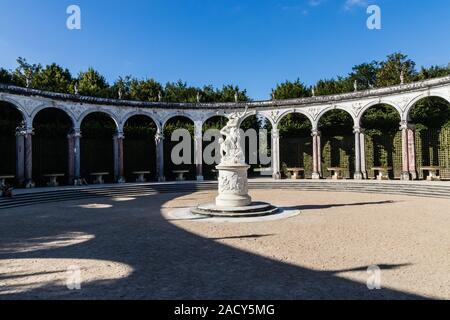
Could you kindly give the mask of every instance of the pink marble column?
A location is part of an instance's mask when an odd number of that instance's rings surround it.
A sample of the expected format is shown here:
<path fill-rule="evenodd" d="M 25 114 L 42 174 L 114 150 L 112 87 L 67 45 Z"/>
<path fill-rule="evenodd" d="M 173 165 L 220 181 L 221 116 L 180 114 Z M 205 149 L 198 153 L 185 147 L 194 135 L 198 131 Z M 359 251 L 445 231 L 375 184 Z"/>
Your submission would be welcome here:
<path fill-rule="evenodd" d="M 25 141 L 26 131 L 25 127 L 22 125 L 17 128 L 16 129 L 16 174 L 15 172 L 17 184 L 21 186 L 24 184 L 25 180 Z"/>
<path fill-rule="evenodd" d="M 26 130 L 26 133 L 24 137 L 25 139 L 25 187 L 28 188 L 34 188 L 35 184 L 33 181 L 32 176 L 32 167 L 33 161 L 32 150 L 33 152 L 32 141 L 33 129 L 31 128 Z"/>
<path fill-rule="evenodd" d="M 114 175 L 117 182 L 120 183 L 125 183 L 124 170 L 123 145 L 123 141 L 124 137 L 123 133 L 118 133 L 113 137 L 114 143 L 114 153 L 115 153 L 114 157 L 115 163 L 114 165 L 115 171 Z"/>
<path fill-rule="evenodd" d="M 74 137 L 73 133 L 69 133 L 67 137 L 68 141 L 68 184 L 70 185 L 74 183 L 74 165 L 75 161 L 74 150 Z"/>
<path fill-rule="evenodd" d="M 400 129 L 402 133 L 402 167 L 401 180 L 409 180 L 411 179 L 409 171 L 409 157 L 408 136 L 408 125 L 406 121 L 402 121 Z"/>
<path fill-rule="evenodd" d="M 408 140 L 408 159 L 409 173 L 412 179 L 415 180 L 418 178 L 418 173 L 416 167 L 416 161 L 415 140 L 415 127 L 411 125 L 410 125 L 407 130 Z"/>

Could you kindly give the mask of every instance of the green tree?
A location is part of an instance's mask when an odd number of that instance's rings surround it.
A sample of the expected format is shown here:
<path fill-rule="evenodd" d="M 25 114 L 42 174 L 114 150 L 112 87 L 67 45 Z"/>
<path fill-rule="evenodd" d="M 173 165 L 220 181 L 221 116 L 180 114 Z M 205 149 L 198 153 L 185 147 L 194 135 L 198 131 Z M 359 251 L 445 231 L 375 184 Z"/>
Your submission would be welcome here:
<path fill-rule="evenodd" d="M 107 96 L 107 90 L 109 86 L 104 76 L 103 76 L 97 71 L 91 67 L 85 72 L 80 72 L 78 78 L 77 84 L 78 88 L 78 92 L 83 95 L 93 96 L 98 97 Z"/>
<path fill-rule="evenodd" d="M 170 82 L 166 83 L 164 91 L 164 100 L 170 102 L 174 102 L 178 103 L 187 102 L 195 103 L 197 100 L 197 93 L 201 90 L 194 87 L 189 87 L 186 83 L 181 80 L 176 81 L 178 82 Z"/>
<path fill-rule="evenodd" d="M 425 80 L 434 78 L 447 76 L 450 75 L 450 65 L 446 67 L 438 66 L 432 66 L 428 68 L 422 67 L 417 76 L 417 80 Z"/>
<path fill-rule="evenodd" d="M 352 72 L 349 74 L 348 79 L 350 83 L 355 83 L 353 82 L 357 80 L 358 88 L 359 89 L 365 90 L 370 88 L 376 84 L 377 74 L 379 68 L 379 64 L 377 61 L 373 61 L 370 63 L 365 63 L 357 65 L 352 68 Z"/>
<path fill-rule="evenodd" d="M 5 84 L 12 84 L 13 82 L 11 73 L 7 70 L 3 68 L 0 68 L 0 83 Z"/>
<path fill-rule="evenodd" d="M 20 57 L 16 60 L 18 65 L 18 67 L 14 71 L 12 75 L 12 79 L 13 83 L 19 86 L 33 87 L 34 80 L 35 76 L 39 73 L 42 68 L 41 64 L 29 64 L 25 58 Z"/>
<path fill-rule="evenodd" d="M 131 82 L 132 80 L 131 76 L 127 76 L 123 77 L 120 76 L 107 90 L 108 94 L 108 98 L 117 99 L 130 99 Z"/>
<path fill-rule="evenodd" d="M 73 80 L 70 72 L 68 69 L 64 69 L 60 66 L 54 63 L 40 70 L 35 74 L 33 82 L 33 87 L 38 89 L 43 90 L 54 92 L 69 93 L 71 86 Z"/>
<path fill-rule="evenodd" d="M 335 79 L 330 79 L 320 80 L 316 83 L 315 90 L 315 94 L 319 96 L 322 95 L 326 95 L 339 94 L 353 91 L 353 84 L 348 78 L 338 77 Z"/>
<path fill-rule="evenodd" d="M 415 62 L 411 60 L 405 55 L 401 53 L 395 53 L 388 56 L 386 60 L 380 63 L 380 67 L 377 72 L 377 76 L 376 87 L 384 87 L 396 85 L 400 84 L 400 77 L 403 71 L 403 74 L 405 83 L 411 82 L 415 80 L 416 75 L 415 66 Z"/>
<path fill-rule="evenodd" d="M 242 90 L 237 86 L 231 85 L 224 85 L 221 90 L 218 91 L 218 102 L 234 102 L 236 93 L 237 93 L 237 97 L 239 102 L 246 102 L 250 101 L 250 99 L 247 95 L 247 91 L 245 90 L 246 89 Z"/>
<path fill-rule="evenodd" d="M 277 84 L 276 88 L 272 90 L 272 98 L 279 99 L 291 99 L 298 98 L 307 97 L 311 96 L 311 90 L 305 86 L 305 84 L 300 81 L 300 79 L 295 80 L 297 81 L 292 82 L 287 80 L 283 83 Z"/>
<path fill-rule="evenodd" d="M 161 84 L 154 79 L 150 79 L 142 80 L 132 79 L 130 83 L 130 98 L 134 100 L 138 100 L 145 101 L 154 102 L 158 101 L 158 96 L 160 92 L 163 93 L 163 88 Z"/>

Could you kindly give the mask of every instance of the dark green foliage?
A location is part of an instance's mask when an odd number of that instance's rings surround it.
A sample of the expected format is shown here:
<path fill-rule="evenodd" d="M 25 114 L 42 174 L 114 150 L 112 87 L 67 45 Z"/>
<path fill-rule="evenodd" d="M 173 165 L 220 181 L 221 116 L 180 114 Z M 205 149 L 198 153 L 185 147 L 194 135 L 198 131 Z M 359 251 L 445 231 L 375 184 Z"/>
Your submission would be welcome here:
<path fill-rule="evenodd" d="M 278 126 L 280 133 L 281 137 L 293 137 L 291 136 L 300 137 L 306 137 L 311 136 L 311 131 L 312 127 L 311 123 L 307 117 L 301 114 L 296 113 L 292 113 L 283 117 Z"/>
<path fill-rule="evenodd" d="M 278 84 L 275 89 L 272 90 L 272 98 L 279 99 L 289 99 L 307 97 L 311 96 L 311 90 L 304 85 L 298 78 L 296 81 L 292 82 L 288 81 L 288 80 L 281 84 Z"/>

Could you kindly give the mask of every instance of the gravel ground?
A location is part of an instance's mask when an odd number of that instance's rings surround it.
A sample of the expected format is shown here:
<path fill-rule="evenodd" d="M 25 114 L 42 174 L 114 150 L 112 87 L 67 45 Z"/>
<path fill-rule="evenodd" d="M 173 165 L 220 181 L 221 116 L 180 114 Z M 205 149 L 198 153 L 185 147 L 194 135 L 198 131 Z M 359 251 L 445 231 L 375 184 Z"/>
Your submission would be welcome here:
<path fill-rule="evenodd" d="M 403 299 L 450 298 L 450 200 L 371 194 L 320 192 L 305 192 L 273 190 L 269 191 L 258 190 L 251 193 L 255 200 L 266 201 L 301 211 L 300 215 L 281 220 L 231 223 L 178 219 L 171 218 L 170 211 L 204 202 L 211 202 L 216 194 L 212 192 L 200 192 L 193 194 L 169 194 L 138 198 L 99 199 L 48 204 L 0 211 L 0 299 L 107 299 L 116 298 L 139 299 Z M 381 290 L 368 290 L 366 283 L 370 275 L 366 269 L 374 264 L 380 268 Z"/>

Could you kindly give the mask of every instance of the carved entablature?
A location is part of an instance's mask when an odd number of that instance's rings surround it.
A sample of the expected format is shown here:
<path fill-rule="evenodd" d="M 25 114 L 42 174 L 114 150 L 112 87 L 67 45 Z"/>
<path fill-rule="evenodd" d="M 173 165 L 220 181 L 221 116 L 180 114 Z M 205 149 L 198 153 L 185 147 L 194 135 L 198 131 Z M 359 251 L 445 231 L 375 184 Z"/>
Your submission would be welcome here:
<path fill-rule="evenodd" d="M 392 105 L 402 114 L 402 119 L 407 118 L 408 108 L 416 101 L 422 97 L 439 96 L 450 101 L 450 77 L 444 77 L 429 80 L 384 88 L 380 88 L 342 94 L 283 100 L 257 101 L 233 103 L 185 103 L 132 101 L 89 97 L 77 95 L 48 92 L 32 89 L 0 84 L 0 99 L 17 107 L 22 113 L 27 126 L 31 126 L 32 118 L 41 110 L 49 107 L 53 107 L 63 110 L 72 118 L 75 126 L 79 126 L 84 116 L 90 113 L 98 111 L 109 114 L 117 123 L 120 129 L 126 119 L 132 114 L 152 115 L 153 120 L 157 123 L 159 129 L 170 118 L 177 116 L 183 116 L 195 121 L 205 121 L 215 115 L 228 117 L 237 110 L 241 111 L 248 107 L 248 116 L 258 113 L 267 117 L 275 126 L 284 115 L 294 111 L 306 115 L 316 126 L 319 117 L 324 111 L 339 107 L 352 115 L 357 122 L 366 108 L 377 103 L 384 103 Z"/>

